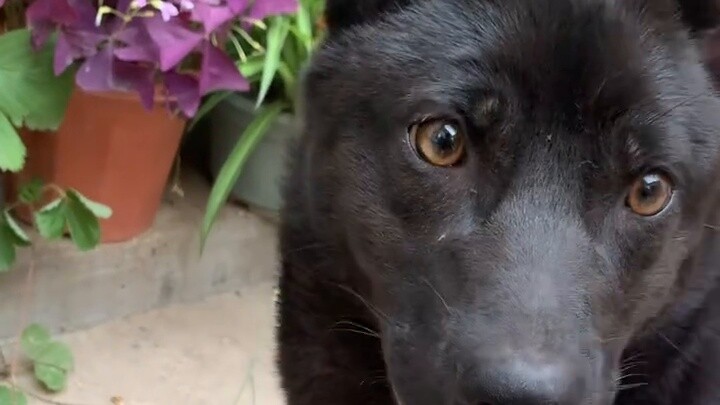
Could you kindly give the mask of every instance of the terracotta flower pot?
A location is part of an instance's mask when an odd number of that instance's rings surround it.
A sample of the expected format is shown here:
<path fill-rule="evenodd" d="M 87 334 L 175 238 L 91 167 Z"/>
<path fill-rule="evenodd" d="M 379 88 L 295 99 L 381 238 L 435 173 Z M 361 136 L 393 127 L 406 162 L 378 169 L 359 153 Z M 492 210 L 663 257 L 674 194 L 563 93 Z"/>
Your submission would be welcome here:
<path fill-rule="evenodd" d="M 90 198 L 110 206 L 113 210 L 113 216 L 107 220 L 101 220 L 102 242 L 116 242 L 128 240 L 150 228 L 154 221 L 184 128 L 184 120 L 171 115 L 160 101 L 151 112 L 144 109 L 137 98 L 131 94 L 119 93 L 87 93 L 77 89 L 72 95 L 64 121 L 56 133 L 42 133 L 23 130 L 23 138 L 28 149 L 28 159 L 24 170 L 11 178 L 11 195 L 16 195 L 17 187 L 37 176 L 48 183 L 76 189 Z"/>

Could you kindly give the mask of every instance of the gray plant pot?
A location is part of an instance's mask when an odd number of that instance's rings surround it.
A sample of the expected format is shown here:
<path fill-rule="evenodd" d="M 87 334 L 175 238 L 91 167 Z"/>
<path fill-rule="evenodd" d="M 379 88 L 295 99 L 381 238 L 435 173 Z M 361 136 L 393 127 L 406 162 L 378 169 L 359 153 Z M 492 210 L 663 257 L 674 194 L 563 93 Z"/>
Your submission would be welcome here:
<path fill-rule="evenodd" d="M 277 212 L 282 205 L 281 186 L 284 177 L 288 153 L 288 148 L 292 140 L 299 136 L 299 128 L 292 115 L 286 114 L 279 117 L 271 126 L 246 163 L 240 176 L 231 193 L 230 198 L 247 204 L 253 208 Z M 210 166 L 212 177 L 216 178 L 243 131 L 252 122 L 256 113 L 253 102 L 239 95 L 232 95 L 218 104 L 208 116 L 208 123 L 210 138 Z"/>

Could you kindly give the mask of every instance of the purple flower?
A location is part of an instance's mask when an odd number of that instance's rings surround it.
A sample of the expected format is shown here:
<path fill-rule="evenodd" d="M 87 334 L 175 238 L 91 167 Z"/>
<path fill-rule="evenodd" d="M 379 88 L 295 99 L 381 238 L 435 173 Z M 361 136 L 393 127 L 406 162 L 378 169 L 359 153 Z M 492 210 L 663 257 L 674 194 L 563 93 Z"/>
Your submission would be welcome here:
<path fill-rule="evenodd" d="M 206 34 L 213 32 L 226 23 L 236 17 L 236 14 L 232 12 L 229 7 L 223 7 L 215 6 L 202 2 L 198 2 L 195 6 L 191 13 L 191 20 L 202 23 Z"/>
<path fill-rule="evenodd" d="M 101 9 L 95 0 L 34 0 L 27 9 L 26 18 L 32 33 L 33 46 L 39 47 L 45 43 L 51 35 L 56 34 L 54 72 L 59 75 L 73 65 L 77 65 L 76 84 L 86 91 L 132 91 L 138 94 L 143 105 L 151 109 L 155 102 L 155 92 L 159 85 L 164 86 L 171 106 L 191 118 L 197 111 L 202 97 L 217 90 L 248 91 L 249 85 L 222 47 L 214 46 L 210 39 L 222 38 L 232 23 L 296 11 L 298 0 L 103 0 Z M 186 61 L 200 62 L 187 65 Z M 195 69 L 188 72 L 188 66 Z"/>
<path fill-rule="evenodd" d="M 214 91 L 223 90 L 248 91 L 250 85 L 242 76 L 232 60 L 219 49 L 211 44 L 208 40 L 204 43 L 203 56 L 203 60 L 201 72 L 199 80 L 199 89 L 200 95 L 205 95 Z"/>
<path fill-rule="evenodd" d="M 296 12 L 298 7 L 298 0 L 267 0 L 261 1 L 259 0 L 254 2 L 249 13 L 249 17 L 257 20 L 261 20 L 271 15 L 288 14 Z"/>
<path fill-rule="evenodd" d="M 161 13 L 162 19 L 167 22 L 173 17 L 178 16 L 179 12 L 178 8 L 173 4 L 167 1 L 157 0 L 153 2 L 153 6 L 157 8 Z"/>
<path fill-rule="evenodd" d="M 67 1 L 59 0 L 36 0 L 30 4 L 26 12 L 26 17 L 28 25 L 32 31 L 32 36 L 33 44 L 36 48 L 42 46 L 57 27 L 73 25 L 78 20 L 78 12 Z"/>
<path fill-rule="evenodd" d="M 193 10 L 195 5 L 192 0 L 179 0 L 180 9 L 184 11 Z"/>
<path fill-rule="evenodd" d="M 156 17 L 146 19 L 145 26 L 148 34 L 159 50 L 159 66 L 162 71 L 167 71 L 175 67 L 193 51 L 203 41 L 203 35 L 189 29 L 176 20 L 166 22 L 156 16 Z"/>

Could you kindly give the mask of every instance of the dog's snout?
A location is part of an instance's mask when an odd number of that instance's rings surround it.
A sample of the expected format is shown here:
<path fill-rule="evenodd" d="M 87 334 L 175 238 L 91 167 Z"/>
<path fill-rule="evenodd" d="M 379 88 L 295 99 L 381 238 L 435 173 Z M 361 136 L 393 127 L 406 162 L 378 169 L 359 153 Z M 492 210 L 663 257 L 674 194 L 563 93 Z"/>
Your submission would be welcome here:
<path fill-rule="evenodd" d="M 582 374 L 578 368 L 578 362 L 573 361 L 569 358 L 547 358 L 542 360 L 534 359 L 519 354 L 503 359 L 490 359 L 480 362 L 473 373 L 466 374 L 461 383 L 464 389 L 465 403 L 473 405 L 576 405 L 582 401 L 585 382 Z"/>

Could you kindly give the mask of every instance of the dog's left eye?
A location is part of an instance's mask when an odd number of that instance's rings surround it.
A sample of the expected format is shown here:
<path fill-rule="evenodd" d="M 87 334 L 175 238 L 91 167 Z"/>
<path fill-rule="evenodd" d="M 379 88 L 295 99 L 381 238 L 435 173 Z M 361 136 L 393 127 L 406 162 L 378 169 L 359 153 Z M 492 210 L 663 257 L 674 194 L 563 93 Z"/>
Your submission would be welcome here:
<path fill-rule="evenodd" d="M 457 165 L 462 161 L 465 154 L 465 136 L 459 124 L 455 122 L 447 120 L 430 120 L 412 126 L 409 131 L 410 139 L 419 155 L 426 161 L 433 165 L 443 167 L 449 167 Z"/>
<path fill-rule="evenodd" d="M 636 214 L 647 217 L 656 215 L 662 212 L 669 204 L 671 200 L 673 192 L 673 187 L 672 183 L 668 177 L 659 173 L 648 173 L 635 181 L 631 187 L 627 200 L 628 207 Z"/>

